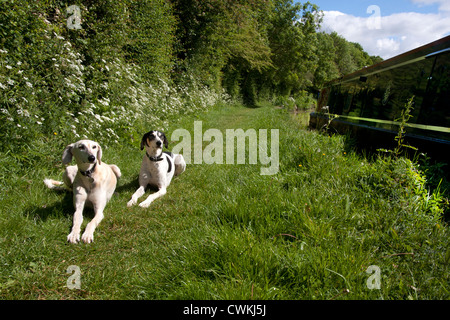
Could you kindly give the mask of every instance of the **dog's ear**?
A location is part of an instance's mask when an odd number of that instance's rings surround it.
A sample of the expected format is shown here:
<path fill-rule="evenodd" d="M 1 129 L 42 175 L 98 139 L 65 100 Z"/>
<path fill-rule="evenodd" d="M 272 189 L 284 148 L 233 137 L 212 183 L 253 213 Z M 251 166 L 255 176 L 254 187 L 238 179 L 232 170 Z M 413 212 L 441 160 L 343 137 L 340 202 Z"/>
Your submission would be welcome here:
<path fill-rule="evenodd" d="M 97 145 L 97 159 L 100 165 L 101 165 L 102 153 L 102 149 L 100 145 L 98 143 Z"/>
<path fill-rule="evenodd" d="M 62 160 L 62 161 L 64 165 L 69 164 L 72 160 L 72 155 L 73 157 L 72 151 L 72 147 L 73 149 L 74 144 L 69 144 L 65 149 L 63 153 Z"/>
<path fill-rule="evenodd" d="M 168 140 L 166 136 L 163 132 L 161 132 L 163 140 L 163 141 L 165 148 L 168 148 Z"/>
<path fill-rule="evenodd" d="M 142 138 L 141 140 L 140 149 L 142 150 L 144 149 L 144 145 L 148 144 L 147 143 L 146 141 L 149 134 L 149 132 L 147 133 L 145 133 Z"/>

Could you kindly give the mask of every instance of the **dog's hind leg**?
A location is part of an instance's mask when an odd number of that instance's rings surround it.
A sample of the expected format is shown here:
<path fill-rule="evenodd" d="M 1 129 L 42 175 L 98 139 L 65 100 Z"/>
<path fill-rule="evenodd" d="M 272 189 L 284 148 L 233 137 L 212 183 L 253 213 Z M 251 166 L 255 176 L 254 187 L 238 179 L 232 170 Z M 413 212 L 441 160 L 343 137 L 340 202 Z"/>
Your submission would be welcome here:
<path fill-rule="evenodd" d="M 180 154 L 176 154 L 174 157 L 175 170 L 174 175 L 177 176 L 184 172 L 186 167 L 186 163 L 182 155 Z"/>
<path fill-rule="evenodd" d="M 78 168 L 75 164 L 74 166 L 70 166 L 66 167 L 66 169 L 63 175 L 63 180 L 67 187 L 71 189 L 73 186 L 74 181 L 77 173 L 78 172 Z"/>
<path fill-rule="evenodd" d="M 119 167 L 115 165 L 109 165 L 113 172 L 116 176 L 117 179 L 121 177 L 121 172 Z"/>

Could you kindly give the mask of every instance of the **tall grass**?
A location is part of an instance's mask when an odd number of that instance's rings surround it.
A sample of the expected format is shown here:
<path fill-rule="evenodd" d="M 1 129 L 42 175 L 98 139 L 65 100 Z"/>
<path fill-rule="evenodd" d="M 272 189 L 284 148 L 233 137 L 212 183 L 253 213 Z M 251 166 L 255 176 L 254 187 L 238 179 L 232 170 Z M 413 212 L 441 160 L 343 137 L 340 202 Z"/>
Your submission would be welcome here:
<path fill-rule="evenodd" d="M 139 207 L 127 208 L 126 204 L 137 187 L 137 180 L 142 154 L 138 147 L 111 145 L 104 153 L 105 162 L 118 164 L 123 174 L 115 195 L 105 210 L 105 218 L 97 229 L 95 242 L 91 244 L 68 245 L 65 240 L 71 224 L 72 205 L 71 195 L 46 190 L 41 179 L 56 172 L 41 166 L 16 176 L 10 188 L 1 196 L 0 235 L 1 264 L 0 279 L 0 296 L 4 299 L 449 299 L 449 227 L 441 220 L 442 204 L 432 210 L 423 197 L 417 196 L 417 190 L 421 191 L 425 177 L 415 164 L 402 158 L 369 160 L 355 153 L 344 137 L 328 137 L 300 128 L 287 112 L 268 105 L 258 108 L 223 105 L 206 113 L 182 117 L 169 123 L 166 134 L 178 128 L 193 130 L 193 122 L 201 120 L 204 131 L 211 127 L 224 131 L 229 128 L 280 129 L 280 172 L 273 176 L 260 176 L 259 165 L 213 164 L 191 164 L 181 176 L 173 180 L 166 195 L 156 201 L 146 210 Z M 75 264 L 81 269 L 81 289 L 70 290 L 67 286 L 67 267 Z M 366 271 L 370 265 L 378 266 L 381 273 L 379 290 L 367 288 L 369 275 Z"/>

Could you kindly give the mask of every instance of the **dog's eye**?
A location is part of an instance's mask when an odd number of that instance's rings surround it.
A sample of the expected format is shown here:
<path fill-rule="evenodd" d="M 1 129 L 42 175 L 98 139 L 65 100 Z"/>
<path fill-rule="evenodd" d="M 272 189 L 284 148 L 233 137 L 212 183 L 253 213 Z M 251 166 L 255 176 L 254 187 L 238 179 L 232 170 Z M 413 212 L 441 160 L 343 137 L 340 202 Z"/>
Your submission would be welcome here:
<path fill-rule="evenodd" d="M 91 148 L 96 149 L 98 147 L 95 145 Z"/>
<path fill-rule="evenodd" d="M 79 148 L 80 150 L 84 150 L 85 148 L 85 146 L 84 145 L 80 145 Z"/>

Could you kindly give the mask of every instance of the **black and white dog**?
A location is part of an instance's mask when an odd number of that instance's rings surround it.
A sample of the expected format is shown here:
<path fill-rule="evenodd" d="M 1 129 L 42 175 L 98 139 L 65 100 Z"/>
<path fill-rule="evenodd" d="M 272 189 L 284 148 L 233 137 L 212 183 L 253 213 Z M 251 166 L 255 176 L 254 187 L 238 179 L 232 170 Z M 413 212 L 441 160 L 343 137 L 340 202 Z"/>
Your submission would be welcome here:
<path fill-rule="evenodd" d="M 148 185 L 158 188 L 158 191 L 152 194 L 144 201 L 139 204 L 140 207 L 146 208 L 156 199 L 166 194 L 166 189 L 169 185 L 173 177 L 178 175 L 185 171 L 186 165 L 184 158 L 181 154 L 173 154 L 169 152 L 163 152 L 163 145 L 168 149 L 168 141 L 164 133 L 159 131 L 151 131 L 143 135 L 141 142 L 141 151 L 145 148 L 146 152 L 142 162 L 139 177 L 139 187 L 127 204 L 128 208 L 137 203 L 138 199 L 145 194 L 145 190 Z"/>

